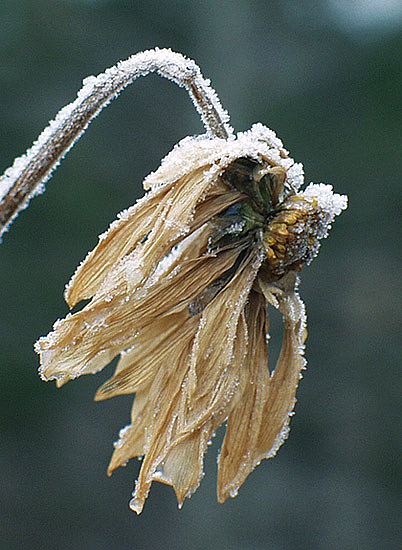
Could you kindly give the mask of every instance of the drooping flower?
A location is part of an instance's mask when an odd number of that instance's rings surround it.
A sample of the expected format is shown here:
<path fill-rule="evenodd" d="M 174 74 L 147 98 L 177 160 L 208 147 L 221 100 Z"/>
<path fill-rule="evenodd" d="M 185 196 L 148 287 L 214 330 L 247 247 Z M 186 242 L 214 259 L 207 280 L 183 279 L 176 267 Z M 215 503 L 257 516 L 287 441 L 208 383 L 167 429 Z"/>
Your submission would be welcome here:
<path fill-rule="evenodd" d="M 294 407 L 296 390 L 305 362 L 303 355 L 307 331 L 305 309 L 297 290 L 299 270 L 313 259 L 335 216 L 347 207 L 347 197 L 334 194 L 330 185 L 311 184 L 304 189 L 302 165 L 293 162 L 275 133 L 258 123 L 249 131 L 235 135 L 217 96 L 194 62 L 169 50 L 158 48 L 133 55 L 96 77 L 88 77 L 74 102 L 63 108 L 24 155 L 16 159 L 0 179 L 0 237 L 33 196 L 44 190 L 43 183 L 97 114 L 131 82 L 154 71 L 187 89 L 206 127 L 207 135 L 183 139 L 144 182 L 147 194 L 132 207 L 122 212 L 76 271 L 64 294 L 71 309 L 83 300 L 89 301 L 82 309 L 55 323 L 53 330 L 34 345 L 41 361 L 40 374 L 46 380 L 55 379 L 58 386 L 83 374 L 96 373 L 119 355 L 115 375 L 99 388 L 95 398 L 99 400 L 122 394 L 135 394 L 130 423 L 121 431 L 108 469 L 109 473 L 133 457 L 144 457 L 130 507 L 140 514 L 154 479 L 173 486 L 180 504 L 196 490 L 203 473 L 203 460 L 207 445 L 221 424 L 227 425 L 218 461 L 218 501 L 234 496 L 250 472 L 264 458 L 273 457 L 287 435 L 289 419 Z M 284 323 L 282 347 L 275 367 L 268 368 L 268 304 L 281 312 Z"/>
<path fill-rule="evenodd" d="M 143 182 L 148 193 L 128 210 L 123 211 L 80 266 L 66 288 L 65 299 L 71 308 L 84 299 L 91 301 L 79 311 L 55 323 L 54 330 L 35 344 L 41 359 L 40 375 L 46 380 L 55 379 L 58 386 L 81 375 L 98 371 L 120 354 L 114 376 L 99 388 L 95 398 L 99 400 L 122 394 L 135 393 L 130 424 L 121 431 L 108 469 L 109 473 L 135 456 L 144 456 L 130 507 L 140 513 L 153 480 L 173 485 L 179 504 L 195 491 L 203 474 L 203 458 L 209 442 L 221 424 L 228 422 L 218 462 L 218 501 L 234 496 L 250 472 L 264 458 L 272 457 L 287 435 L 289 419 L 294 407 L 296 390 L 305 362 L 303 357 L 306 328 L 305 308 L 297 291 L 298 271 L 313 259 L 335 216 L 346 207 L 346 197 L 334 194 L 330 185 L 312 184 L 302 191 L 303 167 L 292 160 L 274 132 L 259 124 L 231 139 L 202 137 L 184 139 L 163 161 L 159 169 Z M 283 314 L 284 328 L 282 348 L 275 369 L 268 369 L 268 339 L 269 326 L 267 302 Z"/>

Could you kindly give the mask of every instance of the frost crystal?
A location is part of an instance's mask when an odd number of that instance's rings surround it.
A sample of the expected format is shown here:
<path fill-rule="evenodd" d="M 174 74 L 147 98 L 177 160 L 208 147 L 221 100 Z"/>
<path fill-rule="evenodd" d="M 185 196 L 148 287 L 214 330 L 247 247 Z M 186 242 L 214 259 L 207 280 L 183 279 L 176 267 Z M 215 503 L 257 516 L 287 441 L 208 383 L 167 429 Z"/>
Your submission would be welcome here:
<path fill-rule="evenodd" d="M 319 184 L 311 183 L 304 191 L 302 194 L 305 199 L 310 201 L 315 199 L 318 203 L 318 207 L 321 211 L 325 212 L 327 220 L 326 223 L 331 223 L 337 215 L 347 208 L 347 198 L 345 195 L 333 194 L 333 187 L 330 185 L 321 183 Z"/>
<path fill-rule="evenodd" d="M 121 91 L 138 78 L 156 72 L 160 75 L 171 80 L 187 90 L 206 128 L 208 135 L 221 137 L 226 139 L 233 134 L 227 113 L 222 107 L 215 91 L 211 88 L 208 80 L 204 79 L 196 63 L 169 49 L 158 48 L 136 54 L 112 67 L 97 76 L 91 76 L 83 79 L 83 86 L 77 94 L 76 100 L 62 109 L 43 131 L 27 152 L 15 160 L 13 166 L 7 169 L 0 180 L 0 236 L 8 229 L 9 225 L 22 209 L 26 208 L 31 198 L 44 191 L 44 184 L 50 177 L 52 172 L 87 128 L 90 123 Z"/>

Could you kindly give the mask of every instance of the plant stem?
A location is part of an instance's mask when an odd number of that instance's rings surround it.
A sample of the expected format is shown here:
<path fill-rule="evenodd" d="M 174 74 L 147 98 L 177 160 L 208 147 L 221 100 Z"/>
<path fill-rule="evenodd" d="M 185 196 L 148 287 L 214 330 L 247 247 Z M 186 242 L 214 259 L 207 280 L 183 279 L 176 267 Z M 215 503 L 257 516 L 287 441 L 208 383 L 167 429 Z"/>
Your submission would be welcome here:
<path fill-rule="evenodd" d="M 85 79 L 75 101 L 62 109 L 43 131 L 29 150 L 22 156 L 16 159 L 11 167 L 7 169 L 0 179 L 0 237 L 20 211 L 28 206 L 29 201 L 34 195 L 44 192 L 44 184 L 50 177 L 52 172 L 83 133 L 93 119 L 106 106 L 126 87 L 139 77 L 155 72 L 187 90 L 210 137 L 229 139 L 233 134 L 233 130 L 229 123 L 229 116 L 222 107 L 215 92 L 203 77 L 199 68 L 193 61 L 168 49 L 155 49 L 138 53 L 110 68 L 96 77 L 92 76 Z"/>

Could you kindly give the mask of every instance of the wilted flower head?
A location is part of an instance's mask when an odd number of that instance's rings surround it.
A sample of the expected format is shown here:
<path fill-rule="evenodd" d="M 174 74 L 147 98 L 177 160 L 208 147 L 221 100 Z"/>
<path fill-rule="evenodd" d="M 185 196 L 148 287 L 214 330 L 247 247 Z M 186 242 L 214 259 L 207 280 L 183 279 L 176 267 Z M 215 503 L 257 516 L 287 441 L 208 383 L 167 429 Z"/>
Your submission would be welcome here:
<path fill-rule="evenodd" d="M 96 373 L 119 355 L 115 375 L 98 389 L 96 401 L 122 394 L 135 394 L 130 423 L 121 431 L 108 469 L 109 473 L 133 457 L 144 457 L 130 507 L 140 514 L 154 479 L 173 486 L 180 504 L 197 489 L 203 473 L 203 459 L 207 446 L 221 424 L 228 422 L 218 461 L 218 502 L 235 495 L 247 476 L 262 459 L 272 457 L 287 436 L 289 419 L 295 404 L 296 389 L 304 366 L 304 343 L 307 335 L 305 309 L 297 290 L 298 272 L 314 258 L 333 220 L 346 206 L 346 197 L 334 194 L 330 185 L 311 184 L 303 190 L 303 165 L 294 163 L 275 134 L 259 123 L 246 132 L 219 138 L 209 135 L 184 139 L 166 156 L 158 170 L 144 180 L 146 195 L 117 218 L 77 270 L 66 288 L 65 297 L 71 309 L 82 300 L 90 300 L 81 310 L 55 323 L 54 330 L 35 344 L 41 360 L 40 375 L 47 380 L 55 379 L 58 386 L 83 374 Z M 280 311 L 285 321 L 282 346 L 276 367 L 268 369 L 268 343 L 269 323 L 267 303 Z"/>
<path fill-rule="evenodd" d="M 85 299 L 92 299 L 82 310 L 56 323 L 54 331 L 39 340 L 36 350 L 41 354 L 41 375 L 46 379 L 56 379 L 58 386 L 82 374 L 97 372 L 120 353 L 115 375 L 97 391 L 96 400 L 136 392 L 130 424 L 121 431 L 108 472 L 137 456 L 145 456 L 130 507 L 140 512 L 153 479 L 173 485 L 180 503 L 196 489 L 202 476 L 204 452 L 218 427 L 227 420 L 226 432 L 218 463 L 218 501 L 235 494 L 247 476 L 262 459 L 273 456 L 287 434 L 289 416 L 294 406 L 296 389 L 304 363 L 303 356 L 306 326 L 305 309 L 296 291 L 296 272 L 316 255 L 321 237 L 326 237 L 328 226 L 347 204 L 344 197 L 333 195 L 331 186 L 313 184 L 301 191 L 302 167 L 291 160 L 272 131 L 258 124 L 248 132 L 239 134 L 235 140 L 200 138 L 185 139 L 165 159 L 159 169 L 145 180 L 144 187 L 150 191 L 136 205 L 121 213 L 73 276 L 64 294 L 70 307 Z M 268 322 L 267 301 L 282 312 L 285 326 L 281 355 L 271 375 L 268 369 L 267 346 Z"/>

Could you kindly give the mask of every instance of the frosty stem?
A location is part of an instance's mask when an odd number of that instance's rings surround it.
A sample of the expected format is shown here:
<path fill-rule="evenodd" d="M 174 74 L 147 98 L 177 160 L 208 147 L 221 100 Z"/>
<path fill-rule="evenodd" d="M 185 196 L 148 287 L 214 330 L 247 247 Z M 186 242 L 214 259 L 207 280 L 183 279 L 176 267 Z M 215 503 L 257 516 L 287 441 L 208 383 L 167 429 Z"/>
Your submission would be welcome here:
<path fill-rule="evenodd" d="M 0 179 L 0 237 L 20 211 L 28 205 L 30 199 L 44 190 L 43 184 L 50 177 L 53 170 L 83 133 L 94 117 L 126 87 L 139 77 L 155 72 L 187 90 L 194 103 L 208 134 L 212 137 L 227 139 L 233 134 L 228 115 L 221 105 L 216 93 L 209 85 L 209 81 L 205 80 L 195 62 L 167 49 L 155 49 L 138 53 L 110 68 L 96 77 L 89 77 L 83 81 L 83 85 L 74 102 L 61 109 L 54 120 L 50 122 L 29 150 L 22 156 L 16 159 L 12 167 L 8 168 Z"/>

